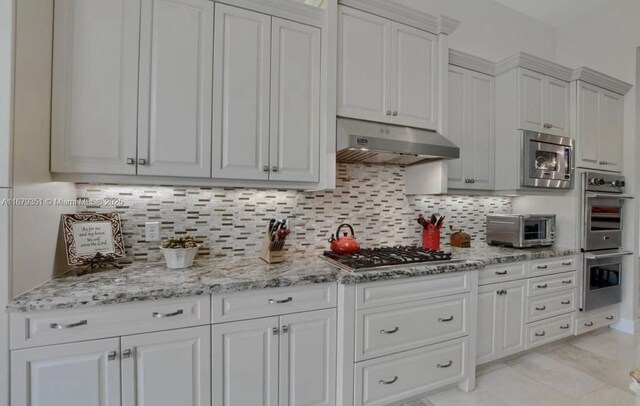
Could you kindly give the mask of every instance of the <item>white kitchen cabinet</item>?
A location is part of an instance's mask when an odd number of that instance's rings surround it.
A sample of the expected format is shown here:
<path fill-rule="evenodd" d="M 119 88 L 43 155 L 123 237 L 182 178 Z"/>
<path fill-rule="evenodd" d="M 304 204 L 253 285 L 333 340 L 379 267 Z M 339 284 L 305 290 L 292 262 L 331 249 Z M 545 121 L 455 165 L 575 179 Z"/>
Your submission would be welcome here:
<path fill-rule="evenodd" d="M 81 0 L 57 0 L 55 4 L 52 105 L 51 171 L 55 172 L 115 174 L 135 174 L 138 100 L 138 63 L 140 20 L 140 0 L 95 1 Z"/>
<path fill-rule="evenodd" d="M 279 406 L 330 406 L 335 405 L 336 385 L 336 309 L 327 309 L 318 311 L 280 316 L 280 389 Z"/>
<path fill-rule="evenodd" d="M 562 136 L 569 136 L 570 111 L 569 107 L 570 100 L 569 83 L 565 81 L 522 68 L 518 68 L 519 118 L 519 127 L 526 130 L 537 131 Z"/>
<path fill-rule="evenodd" d="M 618 172 L 622 170 L 624 110 L 624 97 L 618 94 L 582 81 L 576 81 L 577 118 L 578 160 L 577 166 L 584 168 Z"/>
<path fill-rule="evenodd" d="M 211 404 L 211 364 L 210 326 L 203 326 L 194 328 L 182 329 L 123 337 L 121 340 L 122 356 L 122 406 L 207 406 Z"/>
<path fill-rule="evenodd" d="M 319 181 L 320 135 L 320 30 L 306 25 L 227 5 L 216 4 L 214 59 L 214 95 L 213 178 L 315 182 Z"/>
<path fill-rule="evenodd" d="M 211 177 L 212 76 L 213 50 L 213 2 L 206 0 L 143 0 L 141 22 L 138 133 L 138 175 Z"/>
<path fill-rule="evenodd" d="M 494 188 L 494 159 L 495 153 L 494 142 L 495 138 L 494 119 L 494 78 L 488 75 L 455 66 L 449 66 L 449 105 L 448 138 L 461 148 L 461 159 L 448 161 L 448 184 L 450 188 L 459 189 L 469 189 L 490 190 Z"/>
<path fill-rule="evenodd" d="M 438 40 L 437 35 L 348 7 L 340 6 L 339 11 L 338 90 L 338 115 L 348 117 L 436 130 L 438 126 L 438 76 Z"/>
<path fill-rule="evenodd" d="M 481 364 L 525 350 L 524 320 L 524 314 L 527 280 L 514 281 L 480 286 L 478 296 L 478 324 L 477 351 L 477 363 Z"/>
<path fill-rule="evenodd" d="M 36 405 L 41 406 L 67 406 L 72 405 L 95 406 L 119 406 L 121 402 L 119 345 L 121 341 L 117 338 L 42 347 L 13 351 L 11 355 L 11 405 L 16 406 Z"/>
<path fill-rule="evenodd" d="M 278 406 L 278 337 L 279 321 L 278 317 L 271 317 L 259 319 L 213 325 L 212 330 L 212 357 L 213 405 L 218 406 L 252 405 L 259 406 Z"/>

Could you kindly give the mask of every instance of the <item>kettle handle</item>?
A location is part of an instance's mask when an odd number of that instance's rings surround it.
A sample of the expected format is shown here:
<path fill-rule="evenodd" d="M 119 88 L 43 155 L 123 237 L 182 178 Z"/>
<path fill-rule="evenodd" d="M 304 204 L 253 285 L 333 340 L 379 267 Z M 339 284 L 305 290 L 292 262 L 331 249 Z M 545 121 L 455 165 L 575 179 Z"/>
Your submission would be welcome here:
<path fill-rule="evenodd" d="M 343 226 L 347 226 L 349 229 L 351 233 L 351 236 L 355 239 L 354 229 L 353 228 L 350 224 L 345 223 L 338 226 L 338 227 L 336 231 L 336 240 L 339 240 L 340 238 L 340 231 Z"/>

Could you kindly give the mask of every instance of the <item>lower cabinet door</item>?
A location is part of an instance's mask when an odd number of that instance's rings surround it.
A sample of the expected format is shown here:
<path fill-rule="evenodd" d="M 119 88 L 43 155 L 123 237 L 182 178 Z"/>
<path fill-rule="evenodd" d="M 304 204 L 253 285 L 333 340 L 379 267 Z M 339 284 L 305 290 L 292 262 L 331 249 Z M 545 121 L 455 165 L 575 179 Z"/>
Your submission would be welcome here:
<path fill-rule="evenodd" d="M 501 321 L 501 332 L 499 344 L 501 357 L 507 356 L 525 350 L 524 321 L 524 314 L 526 291 L 526 279 L 521 281 L 507 282 L 501 284 L 501 289 L 505 292 L 502 296 Z"/>
<path fill-rule="evenodd" d="M 210 405 L 211 382 L 210 375 L 210 327 L 199 327 L 122 337 L 121 341 L 122 355 L 122 406 L 203 406 Z"/>
<path fill-rule="evenodd" d="M 280 406 L 330 406 L 335 405 L 336 371 L 336 309 L 331 309 L 281 316 L 280 355 Z"/>
<path fill-rule="evenodd" d="M 500 288 L 501 284 L 493 284 L 479 287 L 478 292 L 477 339 L 476 358 L 477 364 L 489 362 L 498 358 L 500 326 L 499 327 L 501 303 Z"/>
<path fill-rule="evenodd" d="M 278 316 L 260 319 L 220 324 L 212 326 L 212 356 L 213 406 L 278 406 L 278 336 L 279 320 Z"/>
<path fill-rule="evenodd" d="M 13 351 L 11 355 L 12 406 L 70 406 L 74 405 L 91 406 L 119 406 L 121 401 L 120 378 L 119 338 L 108 339 L 42 347 Z"/>

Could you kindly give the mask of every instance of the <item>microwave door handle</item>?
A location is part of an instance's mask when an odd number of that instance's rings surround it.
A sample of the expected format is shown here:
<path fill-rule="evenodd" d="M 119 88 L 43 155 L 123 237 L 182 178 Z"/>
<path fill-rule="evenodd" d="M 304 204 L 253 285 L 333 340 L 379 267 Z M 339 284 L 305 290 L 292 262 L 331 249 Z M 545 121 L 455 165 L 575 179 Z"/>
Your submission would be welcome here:
<path fill-rule="evenodd" d="M 572 164 L 571 159 L 572 161 L 571 151 L 569 148 L 565 148 L 566 163 L 565 174 L 567 176 L 571 177 L 571 172 Z"/>

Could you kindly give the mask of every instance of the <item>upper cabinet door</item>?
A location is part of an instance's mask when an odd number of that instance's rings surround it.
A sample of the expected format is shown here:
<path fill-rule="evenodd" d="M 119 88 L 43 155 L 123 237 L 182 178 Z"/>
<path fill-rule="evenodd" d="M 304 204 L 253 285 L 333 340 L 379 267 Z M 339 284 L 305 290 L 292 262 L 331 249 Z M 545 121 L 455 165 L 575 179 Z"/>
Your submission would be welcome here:
<path fill-rule="evenodd" d="M 113 339 L 98 340 L 12 351 L 11 356 L 11 389 L 12 405 L 65 406 L 75 405 L 98 406 L 121 406 L 119 341 L 118 337 Z"/>
<path fill-rule="evenodd" d="M 336 402 L 336 309 L 328 309 L 317 311 L 281 316 L 280 365 L 280 406 L 334 406 Z"/>
<path fill-rule="evenodd" d="M 436 35 L 394 22 L 392 26 L 392 64 L 391 68 L 392 88 L 392 111 L 393 123 L 435 130 L 437 129 L 437 82 L 437 57 L 438 44 Z"/>
<path fill-rule="evenodd" d="M 601 101 L 600 94 L 601 90 L 597 87 L 581 81 L 577 81 L 577 133 L 578 141 L 577 145 L 578 157 L 577 166 L 585 168 L 596 169 L 600 169 L 598 151 L 599 139 L 601 131 L 601 109 L 600 105 Z"/>
<path fill-rule="evenodd" d="M 525 130 L 540 131 L 544 128 L 544 113 L 546 77 L 545 76 L 529 70 L 518 68 L 519 74 L 519 100 L 520 128 Z"/>
<path fill-rule="evenodd" d="M 319 182 L 320 136 L 320 83 L 321 33 L 319 29 L 302 24 L 273 17 L 272 25 L 271 84 L 270 158 L 271 171 L 270 180 L 288 181 Z"/>
<path fill-rule="evenodd" d="M 545 124 L 548 124 L 544 132 L 560 136 L 569 136 L 570 122 L 570 88 L 569 83 L 555 78 L 547 77 L 546 83 Z"/>
<path fill-rule="evenodd" d="M 464 144 L 465 176 L 473 180 L 467 187 L 473 189 L 490 190 L 494 188 L 494 162 L 495 151 L 494 144 L 495 140 L 494 117 L 494 78 L 477 72 L 469 71 L 469 89 L 468 93 L 469 101 L 467 127 L 468 129 Z"/>
<path fill-rule="evenodd" d="M 122 351 L 131 351 L 131 356 L 122 360 L 122 406 L 211 406 L 211 381 L 210 376 L 211 364 L 210 326 L 199 327 L 123 337 L 121 345 Z"/>
<path fill-rule="evenodd" d="M 338 36 L 338 115 L 342 116 L 368 120 L 391 122 L 390 87 L 391 52 L 390 47 L 392 21 L 374 15 L 346 7 L 340 5 L 339 9 Z"/>
<path fill-rule="evenodd" d="M 608 171 L 615 171 L 620 172 L 622 169 L 622 155 L 624 115 L 624 97 L 615 93 L 601 89 L 601 94 L 602 127 L 602 131 L 600 135 L 598 144 L 600 163 L 600 169 Z"/>
<path fill-rule="evenodd" d="M 461 158 L 447 161 L 448 171 L 448 186 L 451 188 L 466 188 L 468 184 L 465 181 L 465 167 L 466 161 L 465 156 L 466 146 L 464 142 L 464 136 L 466 129 L 466 124 L 465 119 L 467 115 L 465 110 L 468 106 L 466 90 L 466 74 L 467 70 L 454 66 L 449 66 L 448 81 L 448 127 L 447 138 L 461 149 Z"/>
<path fill-rule="evenodd" d="M 143 0 L 142 7 L 140 59 L 140 102 L 138 144 L 138 174 L 142 175 L 200 177 L 211 178 L 211 114 L 213 46 L 213 2 L 206 0 Z"/>
<path fill-rule="evenodd" d="M 222 4 L 216 4 L 215 9 L 214 62 L 214 85 L 213 178 L 222 178 L 261 180 L 269 180 L 269 143 L 271 30 L 271 17 L 266 15 Z"/>
<path fill-rule="evenodd" d="M 53 172 L 114 174 L 136 174 L 136 165 L 126 165 L 129 158 L 133 163 L 136 156 L 138 86 L 138 63 L 140 20 L 140 0 L 89 1 L 85 0 L 56 0 L 55 6 L 52 105 L 52 123 L 51 168 Z"/>

